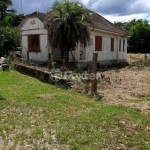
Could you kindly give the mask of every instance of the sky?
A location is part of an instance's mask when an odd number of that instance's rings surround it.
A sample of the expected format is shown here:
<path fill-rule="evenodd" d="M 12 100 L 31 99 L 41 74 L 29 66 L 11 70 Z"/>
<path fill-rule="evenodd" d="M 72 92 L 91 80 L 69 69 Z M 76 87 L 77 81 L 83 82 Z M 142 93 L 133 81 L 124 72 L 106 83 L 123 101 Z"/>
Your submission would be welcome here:
<path fill-rule="evenodd" d="M 80 0 L 87 8 L 96 12 L 104 17 L 113 23 L 116 22 L 124 22 L 129 21 L 133 19 L 139 19 L 148 20 L 149 24 L 150 22 L 150 0 Z M 16 9 L 18 14 L 22 12 L 25 14 L 29 14 L 33 12 L 38 11 L 46 13 L 50 8 L 52 5 L 54 1 L 55 0 L 12 0 L 13 4 L 12 8 Z"/>

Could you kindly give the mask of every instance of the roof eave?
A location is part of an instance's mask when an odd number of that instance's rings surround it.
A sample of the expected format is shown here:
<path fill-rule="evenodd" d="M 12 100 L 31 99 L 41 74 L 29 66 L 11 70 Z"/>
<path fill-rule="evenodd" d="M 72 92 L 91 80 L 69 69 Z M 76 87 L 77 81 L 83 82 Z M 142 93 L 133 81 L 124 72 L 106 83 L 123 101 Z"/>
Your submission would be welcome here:
<path fill-rule="evenodd" d="M 105 33 L 107 33 L 120 36 L 128 37 L 130 35 L 126 34 L 117 33 L 105 30 L 95 28 L 89 27 L 89 29 L 93 31 L 97 31 Z"/>
<path fill-rule="evenodd" d="M 36 15 L 31 16 L 29 16 L 33 14 L 28 14 L 30 15 L 26 15 L 26 16 L 22 21 L 17 27 L 18 30 L 20 30 L 23 25 L 28 18 L 32 18 L 36 17 L 42 22 L 43 22 L 45 28 L 45 23 L 39 16 L 35 14 Z"/>

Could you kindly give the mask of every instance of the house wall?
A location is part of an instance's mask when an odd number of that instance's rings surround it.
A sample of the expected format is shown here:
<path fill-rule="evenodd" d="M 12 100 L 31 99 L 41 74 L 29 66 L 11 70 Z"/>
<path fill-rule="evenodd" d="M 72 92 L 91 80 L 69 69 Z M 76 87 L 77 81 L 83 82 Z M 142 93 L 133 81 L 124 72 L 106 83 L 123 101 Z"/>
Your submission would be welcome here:
<path fill-rule="evenodd" d="M 25 22 L 21 28 L 22 42 L 22 57 L 25 59 L 27 59 L 28 42 L 28 35 L 37 34 L 39 34 L 40 38 L 40 52 L 29 52 L 29 59 L 35 61 L 46 61 L 47 59 L 47 31 L 44 27 L 44 25 L 42 21 L 39 18 L 35 17 L 31 17 L 33 18 L 28 18 Z"/>
<path fill-rule="evenodd" d="M 127 49 L 127 38 L 116 35 L 105 33 L 100 32 L 96 31 L 91 31 L 90 40 L 90 46 L 86 47 L 85 52 L 86 50 L 86 56 L 83 60 L 79 58 L 77 59 L 78 65 L 78 67 L 87 65 L 88 64 L 92 65 L 91 64 L 93 60 L 93 53 L 98 53 L 98 57 L 97 59 L 99 63 L 103 65 L 104 64 L 109 64 L 113 62 L 120 61 L 126 61 Z M 95 36 L 102 36 L 102 51 L 95 51 Z M 111 38 L 114 38 L 114 51 L 111 51 Z M 121 51 L 119 51 L 119 41 L 121 38 Z M 123 53 L 123 40 L 125 40 L 124 51 Z M 80 51 L 80 49 L 77 50 Z"/>
<path fill-rule="evenodd" d="M 72 55 L 72 53 L 76 61 L 79 65 L 82 64 L 87 65 L 88 63 L 91 64 L 93 59 L 93 53 L 98 53 L 98 62 L 101 64 L 109 63 L 112 61 L 120 60 L 122 61 L 126 60 L 127 48 L 127 39 L 126 37 L 122 37 L 114 34 L 103 32 L 96 30 L 91 30 L 90 33 L 91 33 L 90 38 L 90 46 L 86 47 L 87 48 L 83 47 L 80 43 L 76 48 L 76 50 L 71 53 L 70 51 L 69 56 L 71 62 L 73 60 Z M 28 35 L 37 34 L 41 35 L 40 36 L 40 52 L 29 52 L 29 56 L 30 60 L 37 61 L 47 61 L 47 55 L 48 51 L 47 46 L 47 31 L 44 26 L 44 24 L 39 18 L 35 17 L 31 17 L 24 21 L 22 28 L 21 26 L 22 44 L 22 55 L 24 59 L 27 59 L 28 41 Z M 102 36 L 102 51 L 95 51 L 95 36 Z M 59 61 L 61 58 L 61 53 L 60 49 L 56 48 L 53 48 L 52 51 L 54 61 Z M 114 38 L 114 51 L 110 51 L 111 45 L 110 47 L 111 42 L 111 38 Z M 119 41 L 121 38 L 121 51 L 119 51 Z M 124 53 L 123 51 L 123 40 L 125 40 L 125 44 Z"/>
<path fill-rule="evenodd" d="M 120 40 L 121 38 L 121 51 L 118 51 L 118 59 L 121 60 L 126 60 L 127 52 L 127 40 L 128 39 L 119 37 Z M 125 40 L 125 44 L 124 47 L 125 45 L 124 52 L 123 51 L 123 40 Z"/>

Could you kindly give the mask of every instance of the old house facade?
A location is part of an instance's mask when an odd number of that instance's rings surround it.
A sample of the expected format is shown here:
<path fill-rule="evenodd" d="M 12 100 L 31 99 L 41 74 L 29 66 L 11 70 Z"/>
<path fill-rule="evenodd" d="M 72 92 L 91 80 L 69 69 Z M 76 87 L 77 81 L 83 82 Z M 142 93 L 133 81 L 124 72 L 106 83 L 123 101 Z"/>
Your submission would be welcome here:
<path fill-rule="evenodd" d="M 98 14 L 92 11 L 91 22 L 88 26 L 89 26 L 90 34 L 90 44 L 88 47 L 84 47 L 80 44 L 78 44 L 78 45 L 74 51 L 70 52 L 69 57 L 69 61 L 74 61 L 78 68 L 81 68 L 91 64 L 92 63 L 93 53 L 98 53 L 98 62 L 100 65 L 114 63 L 120 61 L 126 61 L 127 49 L 127 37 L 128 37 L 127 33 L 116 26 Z M 43 61 L 41 62 L 47 61 L 48 57 L 48 45 L 47 30 L 45 24 L 45 20 L 46 14 L 45 14 L 38 12 L 34 12 L 34 13 L 27 15 L 18 28 L 20 30 L 22 39 L 22 57 L 27 60 L 27 51 L 29 51 L 29 56 L 30 60 L 35 61 Z M 52 48 L 51 46 L 50 51 L 53 57 L 54 61 L 61 61 L 63 56 L 61 50 L 58 48 Z"/>

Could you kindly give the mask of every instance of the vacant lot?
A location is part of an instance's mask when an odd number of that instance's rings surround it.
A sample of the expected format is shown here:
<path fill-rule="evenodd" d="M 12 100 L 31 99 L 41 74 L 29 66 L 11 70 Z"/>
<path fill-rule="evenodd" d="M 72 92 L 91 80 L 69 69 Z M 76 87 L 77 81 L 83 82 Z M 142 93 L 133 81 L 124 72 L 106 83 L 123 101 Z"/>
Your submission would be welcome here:
<path fill-rule="evenodd" d="M 105 95 L 102 102 L 95 101 L 93 98 L 82 95 L 72 90 L 65 90 L 61 89 L 57 86 L 53 86 L 39 81 L 38 80 L 21 74 L 11 69 L 10 72 L 0 70 L 0 149 L 5 150 L 9 149 L 14 150 L 18 149 L 23 150 L 29 149 L 30 150 L 39 150 L 43 149 L 47 150 L 62 149 L 69 149 L 94 150 L 101 149 L 105 150 L 120 149 L 137 149 L 150 150 L 150 117 L 139 111 L 140 109 L 147 114 L 149 113 L 136 106 L 142 107 L 148 103 L 150 98 L 149 91 L 149 68 L 146 67 L 138 69 L 136 65 L 130 68 L 126 68 L 106 71 L 104 72 L 105 76 L 109 76 L 111 80 L 111 85 L 103 80 L 99 85 L 99 91 Z M 133 107 L 137 109 L 132 109 L 122 106 L 113 106 L 116 105 L 123 105 Z"/>
<path fill-rule="evenodd" d="M 110 78 L 111 82 L 111 84 L 104 81 L 99 83 L 99 93 L 102 93 L 104 96 L 104 102 L 108 104 L 128 106 L 134 108 L 143 112 L 150 116 L 150 65 L 148 66 L 144 65 L 144 55 L 140 54 L 128 54 L 128 58 L 129 66 L 120 69 L 114 68 L 110 70 L 104 71 L 103 73 L 105 76 Z M 148 56 L 150 59 L 150 53 Z M 98 73 L 101 74 L 101 73 L 102 72 Z"/>

